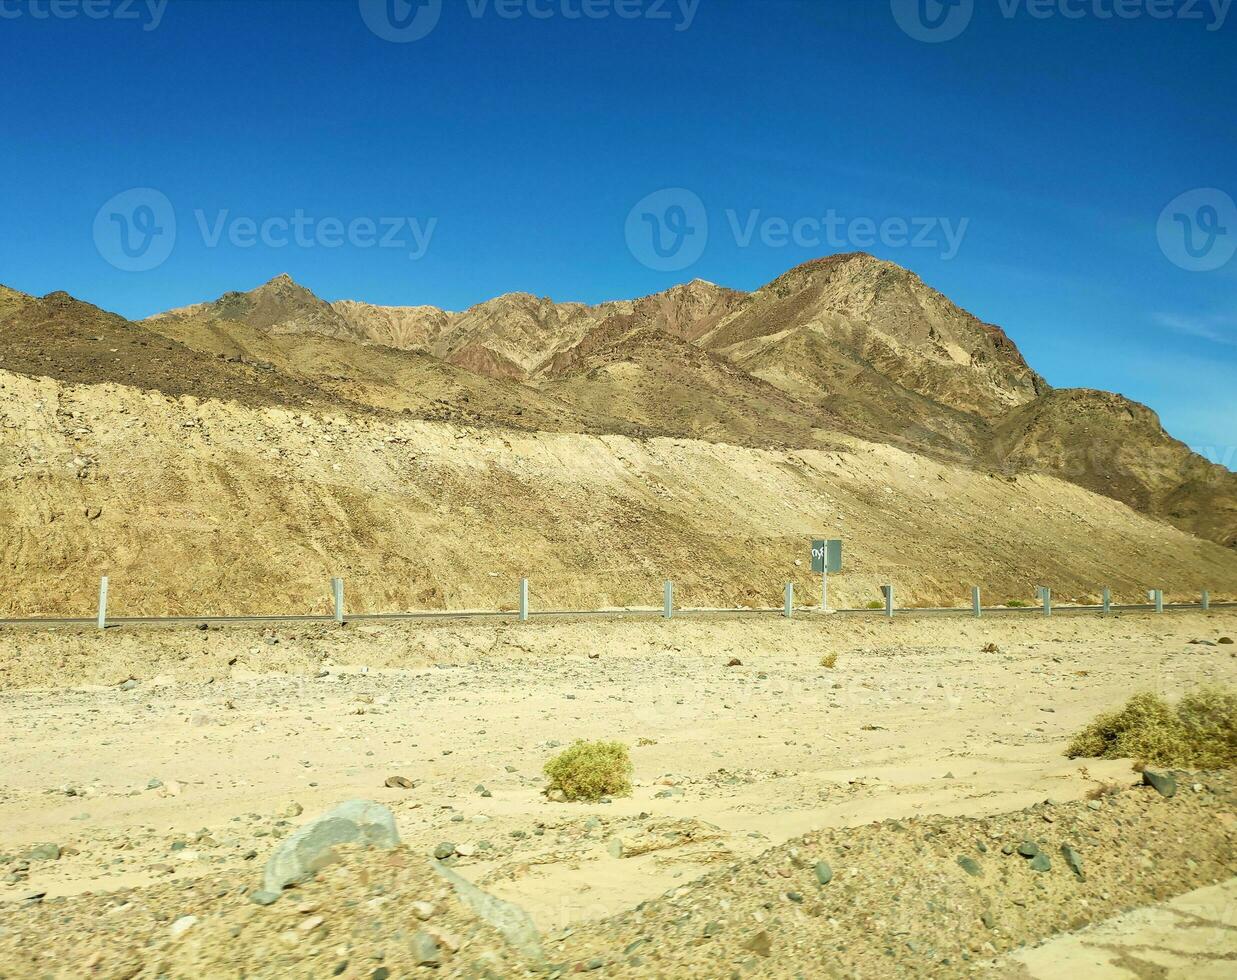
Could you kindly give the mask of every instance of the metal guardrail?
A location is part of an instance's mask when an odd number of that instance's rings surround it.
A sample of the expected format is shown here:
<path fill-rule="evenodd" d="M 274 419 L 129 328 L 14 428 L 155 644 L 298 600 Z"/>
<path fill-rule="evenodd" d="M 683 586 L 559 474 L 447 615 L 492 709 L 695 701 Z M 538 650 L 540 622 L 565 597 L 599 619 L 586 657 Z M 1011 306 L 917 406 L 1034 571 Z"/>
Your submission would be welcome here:
<path fill-rule="evenodd" d="M 203 616 L 122 616 L 106 618 L 106 627 L 128 625 L 224 625 L 302 623 L 331 624 L 339 621 L 336 615 L 278 615 Z M 345 614 L 343 622 L 383 622 L 486 619 L 521 620 L 521 610 L 462 610 L 394 613 L 367 613 Z M 644 608 L 527 610 L 525 614 L 529 619 L 562 618 L 582 618 L 665 617 L 663 608 Z M 689 607 L 673 609 L 673 616 L 736 616 L 785 615 L 784 607 Z M 97 617 L 50 618 L 46 616 L 0 620 L 0 626 L 48 627 L 97 625 Z M 812 616 L 864 616 L 887 618 L 886 609 L 853 608 L 824 611 L 817 606 L 794 606 L 793 614 Z M 951 616 L 974 617 L 973 607 L 907 607 L 894 609 L 895 618 L 914 616 Z M 1206 608 L 1200 603 L 1163 604 L 1163 612 L 1196 612 L 1237 608 L 1237 602 L 1210 602 Z M 1043 616 L 1041 606 L 1011 607 L 981 607 L 981 616 L 1025 614 Z M 1051 615 L 1105 614 L 1102 606 L 1069 606 L 1053 605 Z M 1154 604 L 1112 604 L 1109 612 L 1157 612 Z"/>

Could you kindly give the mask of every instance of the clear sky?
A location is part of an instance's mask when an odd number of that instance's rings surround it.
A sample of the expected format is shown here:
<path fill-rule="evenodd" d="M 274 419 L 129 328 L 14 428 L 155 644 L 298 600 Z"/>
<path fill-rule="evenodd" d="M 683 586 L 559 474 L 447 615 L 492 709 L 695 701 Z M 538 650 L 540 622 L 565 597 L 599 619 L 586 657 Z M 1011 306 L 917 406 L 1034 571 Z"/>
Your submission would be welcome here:
<path fill-rule="evenodd" d="M 1154 407 L 1171 432 L 1218 461 L 1237 466 L 1237 210 L 1237 11 L 1225 0 L 579 0 L 8 0 L 0 0 L 0 282 L 37 295 L 60 289 L 133 318 L 253 286 L 285 270 L 324 297 L 461 308 L 509 290 L 587 301 L 642 295 L 696 277 L 750 290 L 817 255 L 861 248 L 909 267 L 979 317 L 1003 325 L 1050 384 L 1113 389 Z"/>

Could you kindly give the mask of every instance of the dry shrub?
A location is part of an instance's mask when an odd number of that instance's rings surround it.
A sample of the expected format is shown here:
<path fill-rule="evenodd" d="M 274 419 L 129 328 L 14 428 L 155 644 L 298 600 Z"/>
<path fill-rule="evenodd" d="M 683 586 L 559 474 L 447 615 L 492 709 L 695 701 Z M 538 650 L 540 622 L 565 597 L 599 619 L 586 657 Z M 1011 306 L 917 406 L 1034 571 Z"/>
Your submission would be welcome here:
<path fill-rule="evenodd" d="M 837 653 L 829 653 L 822 658 L 821 662 L 821 666 L 828 669 L 832 669 L 836 667 L 838 659 Z"/>
<path fill-rule="evenodd" d="M 873 600 L 867 603 L 867 609 L 881 609 L 885 608 L 885 603 L 880 600 Z"/>
<path fill-rule="evenodd" d="M 578 741 L 546 763 L 543 771 L 549 781 L 549 790 L 560 789 L 568 801 L 582 800 L 595 802 L 606 796 L 630 795 L 632 789 L 631 780 L 633 769 L 627 746 L 619 742 L 594 742 Z"/>
<path fill-rule="evenodd" d="M 1237 765 L 1237 692 L 1216 687 L 1200 689 L 1183 697 L 1175 709 L 1155 693 L 1143 692 L 1132 696 L 1120 710 L 1100 715 L 1073 738 L 1066 751 L 1069 758 L 1130 758 L 1154 765 L 1194 768 L 1224 768 Z"/>

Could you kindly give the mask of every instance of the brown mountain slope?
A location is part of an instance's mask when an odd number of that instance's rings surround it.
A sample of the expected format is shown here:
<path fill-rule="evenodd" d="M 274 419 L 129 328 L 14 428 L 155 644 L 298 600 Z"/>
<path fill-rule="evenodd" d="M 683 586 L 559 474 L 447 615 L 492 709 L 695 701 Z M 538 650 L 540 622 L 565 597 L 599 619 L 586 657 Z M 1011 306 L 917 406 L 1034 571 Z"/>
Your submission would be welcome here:
<path fill-rule="evenodd" d="M 455 314 L 428 307 L 385 308 L 345 302 L 328 304 L 284 280 L 176 315 L 215 324 L 227 313 L 260 330 L 334 336 L 419 350 L 484 378 L 526 382 L 580 421 L 580 431 L 641 432 L 690 436 L 740 444 L 815 445 L 837 430 L 985 469 L 1032 470 L 1060 475 L 1213 539 L 1231 544 L 1237 534 L 1232 473 L 1209 465 L 1167 435 L 1147 408 L 1112 413 L 1100 402 L 1057 394 L 1029 367 L 1005 332 L 970 315 L 905 269 L 861 253 L 832 256 L 798 266 L 751 295 L 698 280 L 642 299 L 599 304 L 557 303 L 527 294 L 508 294 Z M 707 351 L 711 357 L 692 356 L 683 341 Z M 389 378 L 370 382 L 390 387 Z"/>
<path fill-rule="evenodd" d="M 1237 545 L 1237 474 L 1198 456 L 1163 430 L 1158 417 L 1151 409 L 1116 394 L 1084 389 L 1056 390 L 1012 411 L 996 428 L 995 449 L 1010 470 L 1028 469 L 1052 474 L 1124 502 L 1139 511 L 1160 515 L 1178 526 L 1230 546 Z"/>
<path fill-rule="evenodd" d="M 293 613 L 329 610 L 329 576 L 346 576 L 349 609 L 358 612 L 409 609 L 513 607 L 518 577 L 531 576 L 534 609 L 659 603 L 663 579 L 674 579 L 683 605 L 777 605 L 788 580 L 807 598 L 820 586 L 805 562 L 809 537 L 827 532 L 847 539 L 847 567 L 831 584 L 835 603 L 856 606 L 878 597 L 878 585 L 893 581 L 901 604 L 965 603 L 971 584 L 982 584 L 992 601 L 1030 597 L 1034 584 L 1048 581 L 1061 601 L 1096 596 L 1105 584 L 1130 600 L 1154 585 L 1181 599 L 1209 587 L 1217 599 L 1237 593 L 1237 556 L 1072 484 L 1039 474 L 1005 479 L 851 439 L 840 451 L 761 449 L 682 439 L 646 439 L 469 427 L 383 415 L 292 410 L 145 392 L 124 385 L 72 384 L 0 371 L 0 568 L 9 569 L 0 615 L 88 615 L 101 574 L 111 576 L 114 613 Z"/>
<path fill-rule="evenodd" d="M 40 299 L 9 291 L 0 295 L 0 369 L 78 384 L 117 383 L 161 392 L 171 397 L 186 396 L 232 400 L 248 406 L 277 405 L 345 409 L 357 407 L 314 386 L 252 364 L 233 363 L 191 348 L 171 338 L 77 300 L 64 293 L 53 293 Z"/>

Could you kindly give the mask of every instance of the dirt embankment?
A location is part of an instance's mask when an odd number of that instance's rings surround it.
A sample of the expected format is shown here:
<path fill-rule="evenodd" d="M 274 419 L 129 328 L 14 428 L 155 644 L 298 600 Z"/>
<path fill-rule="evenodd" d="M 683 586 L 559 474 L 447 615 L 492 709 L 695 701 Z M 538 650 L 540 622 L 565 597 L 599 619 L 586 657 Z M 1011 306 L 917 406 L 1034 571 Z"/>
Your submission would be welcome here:
<path fill-rule="evenodd" d="M 1043 476 L 999 477 L 941 464 L 885 446 L 850 441 L 847 451 L 762 450 L 691 441 L 490 430 L 368 416 L 350 417 L 163 396 L 118 386 L 78 386 L 0 373 L 0 560 L 11 575 L 0 601 L 2 615 L 90 615 L 100 574 L 111 576 L 113 614 L 327 613 L 330 576 L 344 575 L 352 612 L 513 607 L 518 577 L 529 576 L 539 609 L 660 604 L 662 580 L 673 579 L 682 606 L 779 605 L 786 580 L 811 597 L 820 585 L 807 566 L 808 543 L 814 535 L 846 540 L 846 570 L 830 583 L 834 605 L 861 605 L 879 597 L 879 584 L 893 582 L 900 604 L 966 604 L 972 584 L 982 585 L 987 602 L 1031 597 L 1035 584 L 1049 584 L 1059 601 L 1096 599 L 1105 584 L 1121 599 L 1138 599 L 1157 586 L 1171 599 L 1193 599 L 1206 587 L 1217 600 L 1237 592 L 1237 555 L 1065 482 Z"/>

